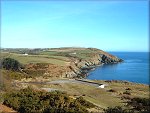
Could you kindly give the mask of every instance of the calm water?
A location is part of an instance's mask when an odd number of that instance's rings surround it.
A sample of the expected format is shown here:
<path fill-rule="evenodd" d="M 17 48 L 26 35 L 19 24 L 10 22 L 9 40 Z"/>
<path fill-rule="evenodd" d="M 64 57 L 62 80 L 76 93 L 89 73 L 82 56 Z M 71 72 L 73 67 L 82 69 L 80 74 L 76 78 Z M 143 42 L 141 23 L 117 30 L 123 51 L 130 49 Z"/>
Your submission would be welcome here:
<path fill-rule="evenodd" d="M 107 65 L 104 65 L 95 69 L 95 70 L 90 72 L 88 77 L 86 78 L 90 79 L 105 80 L 125 80 L 133 82 L 140 83 L 149 84 L 149 53 L 147 52 L 109 52 L 112 54 L 118 57 L 123 59 L 124 61 L 123 63 Z"/>

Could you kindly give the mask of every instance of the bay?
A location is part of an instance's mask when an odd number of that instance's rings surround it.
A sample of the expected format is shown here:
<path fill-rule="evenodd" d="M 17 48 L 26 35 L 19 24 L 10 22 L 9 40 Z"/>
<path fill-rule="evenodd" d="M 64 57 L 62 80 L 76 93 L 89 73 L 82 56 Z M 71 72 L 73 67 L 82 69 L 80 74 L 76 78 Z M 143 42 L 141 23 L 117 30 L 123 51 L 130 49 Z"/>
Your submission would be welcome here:
<path fill-rule="evenodd" d="M 98 67 L 93 71 L 89 72 L 87 79 L 95 80 L 124 80 L 132 82 L 147 84 L 149 84 L 149 69 L 150 71 L 149 64 L 149 52 L 109 52 L 109 53 L 118 57 L 124 60 L 124 62 L 116 64 L 106 64 L 102 66 Z"/>

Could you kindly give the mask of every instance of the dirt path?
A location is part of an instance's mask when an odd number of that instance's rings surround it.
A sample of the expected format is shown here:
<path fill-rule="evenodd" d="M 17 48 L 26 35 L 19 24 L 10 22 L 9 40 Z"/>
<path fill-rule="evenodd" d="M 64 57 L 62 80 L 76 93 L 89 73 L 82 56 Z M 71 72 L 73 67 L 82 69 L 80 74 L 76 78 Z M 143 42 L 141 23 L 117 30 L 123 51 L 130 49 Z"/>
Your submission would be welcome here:
<path fill-rule="evenodd" d="M 46 84 L 59 84 L 68 83 L 72 83 L 83 84 L 90 85 L 95 87 L 99 87 L 99 85 L 97 84 L 90 83 L 76 80 L 74 79 L 65 79 L 67 80 L 63 79 L 65 80 L 61 79 L 63 80 L 57 80 L 49 82 L 46 82 Z"/>
<path fill-rule="evenodd" d="M 92 82 L 88 80 L 85 79 L 83 80 L 69 79 L 60 79 L 56 80 L 48 81 L 43 82 L 45 81 L 41 82 L 36 81 L 38 82 L 34 81 L 33 83 L 32 81 L 28 82 L 21 82 L 19 83 L 33 84 L 44 84 L 42 85 L 47 84 L 62 84 L 69 83 L 82 84 L 93 86 L 99 88 L 99 86 L 102 84 L 98 83 Z M 107 86 L 109 85 L 105 84 L 103 85 Z"/>

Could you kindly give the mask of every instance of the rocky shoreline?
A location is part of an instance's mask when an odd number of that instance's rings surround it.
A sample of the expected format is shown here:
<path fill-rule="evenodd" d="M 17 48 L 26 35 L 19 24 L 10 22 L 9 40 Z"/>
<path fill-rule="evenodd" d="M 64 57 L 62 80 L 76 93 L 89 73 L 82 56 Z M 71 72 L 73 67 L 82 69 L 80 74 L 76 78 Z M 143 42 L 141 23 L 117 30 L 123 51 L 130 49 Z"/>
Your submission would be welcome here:
<path fill-rule="evenodd" d="M 98 55 L 100 56 L 98 60 L 100 62 L 97 62 L 97 64 L 94 62 L 92 62 L 88 63 L 90 62 L 85 62 L 83 66 L 81 67 L 77 73 L 79 73 L 77 75 L 72 78 L 77 78 L 75 77 L 80 78 L 86 78 L 87 77 L 89 72 L 96 69 L 98 67 L 108 64 L 114 64 L 123 62 L 123 60 L 119 58 L 115 57 L 115 59 L 113 59 L 105 55 Z"/>

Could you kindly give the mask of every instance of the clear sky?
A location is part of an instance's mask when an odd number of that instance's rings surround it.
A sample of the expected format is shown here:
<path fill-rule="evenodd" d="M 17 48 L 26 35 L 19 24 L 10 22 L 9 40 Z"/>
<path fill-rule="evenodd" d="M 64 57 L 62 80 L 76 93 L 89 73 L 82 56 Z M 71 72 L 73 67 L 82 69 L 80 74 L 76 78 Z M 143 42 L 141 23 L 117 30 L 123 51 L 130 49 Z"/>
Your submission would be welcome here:
<path fill-rule="evenodd" d="M 149 23 L 148 6 L 148 0 L 134 1 L 121 1 L 117 0 L 107 1 L 74 1 L 70 2 L 64 1 L 44 1 L 40 0 L 36 1 L 27 1 L 18 0 L 14 1 L 2 1 L 1 4 L 1 47 L 6 48 L 42 48 L 65 47 L 92 47 L 101 49 L 105 51 L 148 51 L 149 43 L 149 32 L 148 27 Z"/>

